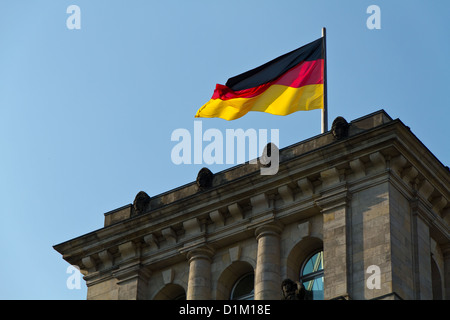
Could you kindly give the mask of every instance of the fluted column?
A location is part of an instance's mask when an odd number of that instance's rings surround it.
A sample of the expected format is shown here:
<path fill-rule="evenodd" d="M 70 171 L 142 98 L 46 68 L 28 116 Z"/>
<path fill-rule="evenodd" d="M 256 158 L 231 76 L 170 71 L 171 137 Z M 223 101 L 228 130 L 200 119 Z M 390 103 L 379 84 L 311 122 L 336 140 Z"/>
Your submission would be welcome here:
<path fill-rule="evenodd" d="M 255 300 L 279 300 L 281 296 L 281 285 L 280 262 L 280 234 L 282 230 L 280 226 L 273 224 L 258 227 L 255 232 L 258 245 L 257 250 L 257 260 L 255 274 Z"/>
<path fill-rule="evenodd" d="M 187 294 L 187 300 L 206 300 L 211 299 L 211 259 L 213 255 L 213 250 L 208 247 L 203 247 L 190 250 L 187 255 L 189 262 L 189 274 Z"/>

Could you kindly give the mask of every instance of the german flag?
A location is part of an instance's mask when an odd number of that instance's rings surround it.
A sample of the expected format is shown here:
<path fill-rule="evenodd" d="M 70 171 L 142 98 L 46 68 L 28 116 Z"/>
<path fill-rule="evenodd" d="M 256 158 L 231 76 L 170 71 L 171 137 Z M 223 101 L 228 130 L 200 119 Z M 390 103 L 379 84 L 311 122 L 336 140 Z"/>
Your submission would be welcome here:
<path fill-rule="evenodd" d="M 228 120 L 238 119 L 250 111 L 258 111 L 278 115 L 288 115 L 294 112 L 303 110 L 324 109 L 324 52 L 323 37 L 283 55 L 256 68 L 231 78 L 227 80 L 226 85 L 217 84 L 211 99 L 198 110 L 195 117 L 212 118 L 216 117 Z"/>

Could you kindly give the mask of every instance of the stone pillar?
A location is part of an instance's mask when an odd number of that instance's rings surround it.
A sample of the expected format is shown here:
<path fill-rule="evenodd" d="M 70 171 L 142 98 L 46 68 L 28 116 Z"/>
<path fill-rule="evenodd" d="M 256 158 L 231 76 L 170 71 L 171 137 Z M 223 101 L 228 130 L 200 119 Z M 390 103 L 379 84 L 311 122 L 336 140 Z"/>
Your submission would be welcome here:
<path fill-rule="evenodd" d="M 431 251 L 429 223 L 425 213 L 423 204 L 418 201 L 414 201 L 411 205 L 412 213 L 412 233 L 413 251 L 414 283 L 413 288 L 415 292 L 413 294 L 415 300 L 429 300 L 433 299 L 431 262 Z M 395 248 L 395 243 L 393 238 L 391 247 Z M 398 284 L 394 282 L 394 291 L 398 285 Z M 401 227 L 397 227 L 395 231 L 399 230 Z M 396 272 L 398 273 L 400 279 L 400 272 Z M 398 235 L 397 238 L 401 239 Z M 405 251 L 405 248 L 401 248 Z M 398 271 L 394 268 L 395 271 Z"/>
<path fill-rule="evenodd" d="M 129 267 L 124 270 L 120 270 L 114 273 L 114 275 L 117 280 L 118 290 L 118 300 L 144 300 L 148 299 L 147 294 L 147 289 L 149 278 L 152 273 L 141 266 L 142 265 L 137 264 Z"/>
<path fill-rule="evenodd" d="M 211 299 L 211 259 L 213 255 L 213 250 L 208 247 L 202 247 L 198 248 L 195 248 L 189 251 L 187 255 L 189 263 L 189 274 L 187 296 L 187 300 L 206 300 Z"/>
<path fill-rule="evenodd" d="M 348 253 L 347 245 L 349 241 L 347 233 L 348 223 L 348 206 L 350 195 L 345 189 L 341 190 L 324 195 L 316 202 L 320 208 L 323 215 L 323 247 L 324 255 L 323 259 L 324 263 L 324 300 L 343 297 L 347 298 L 349 295 L 348 277 L 350 272 L 347 259 Z"/>
<path fill-rule="evenodd" d="M 255 232 L 258 245 L 257 250 L 257 258 L 255 274 L 255 300 L 280 300 L 281 296 L 281 285 L 280 262 L 280 234 L 282 230 L 280 226 L 273 224 L 269 224 L 257 228 Z"/>
<path fill-rule="evenodd" d="M 448 242 L 447 244 L 441 247 L 443 255 L 444 261 L 444 275 L 443 273 L 444 279 L 444 300 L 450 300 L 450 245 Z"/>
<path fill-rule="evenodd" d="M 120 258 L 119 268 L 113 272 L 113 277 L 117 279 L 118 293 L 118 300 L 143 300 L 147 299 L 147 289 L 149 278 L 152 273 L 140 264 L 140 251 L 138 246 L 131 241 L 118 245 L 121 260 Z M 108 261 L 104 253 L 100 256 L 104 261 Z"/>

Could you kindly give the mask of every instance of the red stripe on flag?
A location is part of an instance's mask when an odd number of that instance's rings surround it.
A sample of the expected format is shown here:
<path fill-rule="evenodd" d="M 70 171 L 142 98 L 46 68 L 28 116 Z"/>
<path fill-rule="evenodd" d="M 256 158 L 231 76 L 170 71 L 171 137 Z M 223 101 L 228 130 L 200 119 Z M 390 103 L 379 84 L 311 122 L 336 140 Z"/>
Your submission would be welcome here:
<path fill-rule="evenodd" d="M 259 86 L 253 88 L 236 91 L 234 91 L 228 87 L 220 84 L 217 84 L 211 99 L 215 99 L 228 100 L 236 98 L 249 98 L 254 97 L 264 92 L 271 86 L 276 84 L 283 85 L 295 88 L 299 88 L 308 85 L 319 84 L 323 84 L 323 76 L 324 60 L 322 59 L 311 61 L 304 61 L 299 64 L 282 75 L 278 78 L 274 80 Z"/>

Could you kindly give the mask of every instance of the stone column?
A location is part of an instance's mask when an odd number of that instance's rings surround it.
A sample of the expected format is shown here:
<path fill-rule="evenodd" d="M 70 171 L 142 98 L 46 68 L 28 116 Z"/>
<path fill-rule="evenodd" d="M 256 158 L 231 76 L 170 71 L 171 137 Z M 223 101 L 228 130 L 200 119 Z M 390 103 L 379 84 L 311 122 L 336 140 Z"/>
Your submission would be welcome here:
<path fill-rule="evenodd" d="M 201 247 L 190 250 L 187 255 L 189 263 L 189 274 L 187 294 L 187 300 L 206 300 L 211 299 L 211 259 L 213 255 L 213 250 L 208 247 Z"/>
<path fill-rule="evenodd" d="M 280 234 L 282 230 L 280 226 L 273 224 L 269 224 L 257 228 L 255 232 L 258 245 L 257 250 L 257 260 L 255 274 L 255 300 L 279 300 L 281 297 L 281 285 L 280 262 Z"/>

